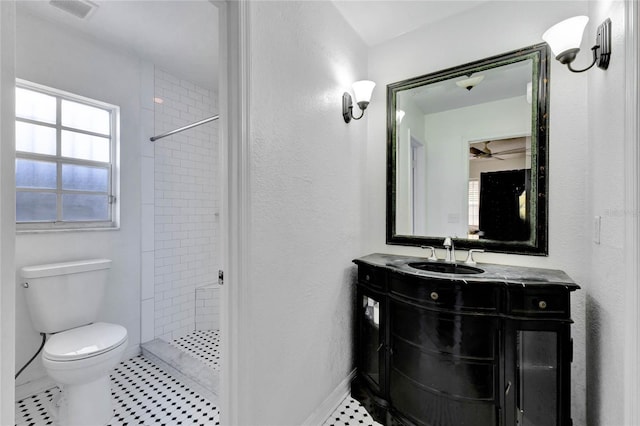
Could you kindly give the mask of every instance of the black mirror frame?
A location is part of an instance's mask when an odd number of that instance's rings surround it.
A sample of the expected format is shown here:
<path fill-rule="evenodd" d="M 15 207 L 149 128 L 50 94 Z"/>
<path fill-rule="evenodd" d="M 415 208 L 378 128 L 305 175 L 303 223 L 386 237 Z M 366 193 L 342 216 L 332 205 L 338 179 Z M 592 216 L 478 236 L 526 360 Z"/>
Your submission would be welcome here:
<path fill-rule="evenodd" d="M 535 45 L 454 67 L 405 80 L 387 85 L 387 182 L 386 243 L 390 245 L 419 246 L 428 246 L 441 247 L 444 236 L 425 236 L 399 235 L 395 234 L 396 220 L 396 172 L 396 120 L 395 116 L 397 92 L 427 84 L 458 77 L 490 68 L 533 58 L 534 92 L 534 100 L 537 99 L 536 123 L 532 121 L 532 150 L 536 155 L 536 161 L 532 162 L 531 179 L 536 185 L 537 198 L 531 197 L 532 210 L 535 214 L 535 223 L 532 227 L 532 238 L 528 241 L 475 240 L 462 238 L 454 238 L 456 248 L 467 249 L 482 249 L 492 252 L 544 256 L 548 256 L 548 189 L 547 166 L 548 162 L 549 96 L 550 55 L 547 43 L 541 43 Z"/>

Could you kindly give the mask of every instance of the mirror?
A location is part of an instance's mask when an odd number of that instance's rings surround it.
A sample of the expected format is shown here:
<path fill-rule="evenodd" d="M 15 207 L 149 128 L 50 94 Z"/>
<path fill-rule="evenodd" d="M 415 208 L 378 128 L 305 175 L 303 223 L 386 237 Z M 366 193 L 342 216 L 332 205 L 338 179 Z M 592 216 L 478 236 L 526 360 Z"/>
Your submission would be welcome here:
<path fill-rule="evenodd" d="M 538 255 L 547 255 L 547 176 L 549 57 L 547 45 L 543 43 L 486 59 L 387 85 L 387 244 L 442 247 L 443 237 L 453 237 L 456 248 L 478 248 L 496 252 Z"/>

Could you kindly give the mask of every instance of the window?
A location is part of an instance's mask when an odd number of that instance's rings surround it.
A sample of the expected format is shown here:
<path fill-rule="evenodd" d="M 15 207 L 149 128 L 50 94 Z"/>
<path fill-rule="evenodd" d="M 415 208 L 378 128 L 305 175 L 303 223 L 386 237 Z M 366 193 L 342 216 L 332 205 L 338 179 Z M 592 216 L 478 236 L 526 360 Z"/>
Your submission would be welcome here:
<path fill-rule="evenodd" d="M 91 227 L 116 227 L 116 156 L 118 119 L 119 111 L 118 107 L 24 81 L 18 81 L 16 89 L 16 219 L 19 229 L 61 229 Z"/>
<path fill-rule="evenodd" d="M 470 239 L 479 239 L 479 206 L 480 182 L 476 179 L 470 179 L 468 185 L 468 233 L 467 237 Z"/>

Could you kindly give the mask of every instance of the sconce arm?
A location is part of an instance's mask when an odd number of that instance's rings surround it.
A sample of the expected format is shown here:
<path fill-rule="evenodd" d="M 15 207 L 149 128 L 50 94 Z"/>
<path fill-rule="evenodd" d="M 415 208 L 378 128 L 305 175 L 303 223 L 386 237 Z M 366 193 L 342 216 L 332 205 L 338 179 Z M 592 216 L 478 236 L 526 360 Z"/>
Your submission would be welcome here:
<path fill-rule="evenodd" d="M 345 92 L 343 95 L 342 106 L 343 117 L 345 122 L 348 123 L 352 120 L 357 120 L 361 119 L 364 115 L 364 113 L 369 103 L 370 102 L 364 101 L 357 102 L 358 107 L 362 110 L 360 116 L 356 117 L 353 114 L 354 104 L 353 106 L 353 101 L 349 93 Z"/>
<path fill-rule="evenodd" d="M 361 113 L 359 117 L 355 117 L 353 114 L 353 106 L 351 106 L 350 109 L 351 118 L 355 120 L 359 120 L 360 119 L 364 116 L 364 111 L 366 110 L 361 110 Z"/>
<path fill-rule="evenodd" d="M 571 63 L 567 63 L 569 70 L 575 73 L 579 73 L 584 72 L 592 68 L 596 63 L 598 59 L 598 55 L 597 50 L 601 47 L 598 45 L 594 45 L 591 49 L 593 53 L 593 60 L 591 64 L 586 68 L 579 70 L 574 69 L 571 67 Z"/>

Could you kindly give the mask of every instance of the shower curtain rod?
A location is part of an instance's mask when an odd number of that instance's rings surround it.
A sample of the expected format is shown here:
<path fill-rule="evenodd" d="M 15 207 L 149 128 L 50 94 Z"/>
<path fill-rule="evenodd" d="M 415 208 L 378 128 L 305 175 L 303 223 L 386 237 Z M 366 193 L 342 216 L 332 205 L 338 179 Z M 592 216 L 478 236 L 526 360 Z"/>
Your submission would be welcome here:
<path fill-rule="evenodd" d="M 159 139 L 184 131 L 215 120 L 219 119 L 219 115 L 215 115 L 213 116 L 188 125 L 182 127 L 162 134 L 151 137 L 149 140 L 153 142 Z"/>

